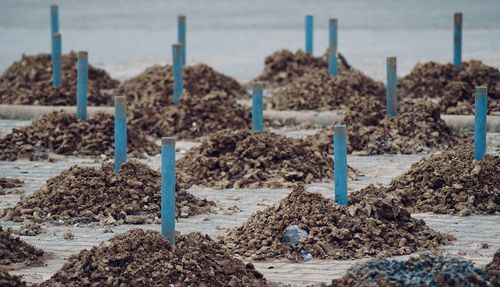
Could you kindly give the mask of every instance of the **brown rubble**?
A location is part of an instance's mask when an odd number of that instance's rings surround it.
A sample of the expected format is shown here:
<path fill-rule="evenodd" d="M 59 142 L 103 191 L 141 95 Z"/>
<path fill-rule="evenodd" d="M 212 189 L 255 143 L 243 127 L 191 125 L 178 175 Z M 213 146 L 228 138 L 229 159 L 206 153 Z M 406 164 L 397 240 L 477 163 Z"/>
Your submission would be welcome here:
<path fill-rule="evenodd" d="M 347 126 L 348 153 L 355 152 L 368 155 L 381 154 L 409 154 L 430 152 L 439 149 L 447 149 L 470 142 L 470 138 L 449 126 L 442 120 L 439 106 L 429 101 L 421 100 L 414 102 L 402 102 L 397 116 L 391 117 L 386 115 L 382 103 L 375 101 L 360 102 L 357 108 L 348 112 L 343 121 Z M 333 148 L 333 129 L 329 128 L 307 138 L 311 143 L 318 146 L 321 150 L 332 152 Z"/>
<path fill-rule="evenodd" d="M 74 166 L 64 171 L 59 175 L 48 180 L 47 184 L 33 194 L 24 198 L 12 209 L 7 209 L 7 219 L 23 221 L 64 221 L 64 224 L 98 222 L 105 224 L 139 224 L 158 223 L 160 216 L 160 173 L 136 161 L 130 161 L 123 164 L 119 173 L 114 174 L 114 164 L 105 164 L 99 169 L 95 168 Z M 199 199 L 177 186 L 176 191 L 176 217 L 183 216 L 188 216 L 210 212 L 215 205 L 215 202 Z"/>
<path fill-rule="evenodd" d="M 472 148 L 458 148 L 428 157 L 412 165 L 409 170 L 392 181 L 388 191 L 400 194 L 401 198 L 401 204 L 408 207 L 415 212 L 456 213 L 463 215 L 473 214 L 500 214 L 500 156 L 487 153 L 481 161 L 474 161 Z"/>
<path fill-rule="evenodd" d="M 2 270 L 0 270 L 0 286 L 5 287 L 25 287 L 26 285 L 26 283 L 22 281 L 20 277 L 19 276 L 11 275 L 6 271 Z"/>
<path fill-rule="evenodd" d="M 474 99 L 475 87 L 481 85 L 488 85 L 488 112 L 500 112 L 500 70 L 486 65 L 480 61 L 473 60 L 464 62 L 459 69 L 455 68 L 451 63 L 443 64 L 432 62 L 417 64 L 410 74 L 404 77 L 399 81 L 400 93 L 403 97 L 418 98 L 423 98 L 427 97 L 440 99 L 439 104 L 443 113 L 448 114 L 473 114 L 474 108 Z"/>
<path fill-rule="evenodd" d="M 76 105 L 77 57 L 77 53 L 72 52 L 62 56 L 62 70 L 61 79 L 62 87 L 58 89 L 52 88 L 52 67 L 51 56 L 48 54 L 41 54 L 33 56 L 27 56 L 23 55 L 22 59 L 12 65 L 4 72 L 0 78 L 0 104 L 7 104 L 34 105 L 53 105 L 57 106 Z M 105 71 L 89 65 L 88 70 L 88 86 L 89 90 L 88 97 L 88 104 L 92 106 L 113 105 L 113 98 L 103 90 L 113 89 L 118 86 L 118 81 L 110 77 Z"/>
<path fill-rule="evenodd" d="M 487 271 L 489 276 L 490 276 L 493 286 L 500 286 L 500 248 L 495 251 L 493 260 L 485 266 L 486 271 Z"/>
<path fill-rule="evenodd" d="M 177 164 L 179 172 L 179 182 L 188 185 L 199 185 L 220 188 L 248 188 L 270 187 L 274 188 L 291 187 L 294 182 L 312 183 L 332 178 L 333 174 L 333 161 L 329 155 L 321 152 L 301 139 L 295 139 L 268 132 L 261 134 L 254 133 L 248 130 L 224 130 L 213 134 L 203 141 L 200 146 L 189 151 Z M 354 177 L 355 173 L 351 168 L 349 176 Z"/>
<path fill-rule="evenodd" d="M 216 242 L 206 235 L 199 233 L 190 233 L 186 235 L 176 234 L 176 244 L 172 245 L 157 232 L 134 229 L 107 240 L 89 250 L 85 249 L 78 254 L 71 256 L 61 269 L 47 281 L 41 284 L 40 287 L 49 286 L 53 287 L 64 286 L 88 286 L 92 285 L 107 286 L 239 286 L 269 286 L 261 273 L 257 272 L 251 263 L 245 265 L 241 260 L 233 258 Z"/>
<path fill-rule="evenodd" d="M 29 126 L 14 129 L 11 133 L 0 139 L 0 160 L 8 160 L 12 161 L 21 158 L 27 158 L 31 160 L 47 159 L 49 152 L 64 155 L 74 155 L 97 156 L 103 154 L 112 156 L 114 152 L 114 116 L 100 113 L 90 117 L 85 121 L 78 120 L 76 115 L 61 111 L 55 111 L 41 117 L 40 119 L 36 120 Z M 128 151 L 134 156 L 144 156 L 145 153 L 151 155 L 159 153 L 160 149 L 153 141 L 147 138 L 138 130 L 129 124 L 127 137 L 128 143 Z"/>
<path fill-rule="evenodd" d="M 460 148 L 432 155 L 412 165 L 410 170 L 392 180 L 388 188 L 370 186 L 365 189 L 352 193 L 351 198 L 355 203 L 370 198 L 387 198 L 395 204 L 408 208 L 412 212 L 432 212 L 442 214 L 457 214 L 461 215 L 478 214 L 500 214 L 500 156 L 488 154 L 480 161 L 473 160 L 473 151 L 469 148 Z"/>
<path fill-rule="evenodd" d="M 4 177 L 0 178 L 0 195 L 2 195 L 7 194 L 9 189 L 18 188 L 24 186 L 24 182 L 21 180 L 13 178 L 9 178 Z"/>
<path fill-rule="evenodd" d="M 408 211 L 390 203 L 380 200 L 367 201 L 346 207 L 335 204 L 332 200 L 324 198 L 321 194 L 307 192 L 303 185 L 297 185 L 290 194 L 276 205 L 254 213 L 247 221 L 238 227 L 231 229 L 219 238 L 220 243 L 225 245 L 231 252 L 254 260 L 277 259 L 300 260 L 299 251 L 304 250 L 312 255 L 316 259 L 345 259 L 362 258 L 368 256 L 376 256 L 383 257 L 409 254 L 427 249 L 434 249 L 443 244 L 447 244 L 455 239 L 451 236 L 434 231 L 425 225 L 425 221 L 412 218 Z M 283 232 L 289 225 L 297 225 L 308 232 L 308 235 L 300 240 L 297 246 L 283 243 Z"/>
<path fill-rule="evenodd" d="M 129 101 L 146 103 L 151 106 L 160 106 L 171 105 L 173 92 L 173 79 L 172 66 L 168 65 L 162 66 L 158 64 L 148 68 L 140 74 L 124 82 L 114 93 L 116 95 L 126 95 Z M 203 64 L 199 64 L 192 66 L 185 66 L 183 75 L 185 93 L 186 92 L 191 95 L 198 96 L 203 96 L 215 92 L 223 92 L 231 98 L 241 98 L 248 97 L 245 89 L 234 79 L 218 72 L 207 65 Z"/>
<path fill-rule="evenodd" d="M 326 71 L 322 70 L 314 70 L 306 71 L 303 76 L 295 78 L 294 81 L 276 88 L 273 92 L 268 104 L 271 108 L 279 110 L 328 110 L 349 109 L 358 105 L 360 100 L 366 101 L 373 97 L 379 100 L 383 100 L 385 96 L 385 88 L 383 83 L 375 81 L 355 69 L 343 70 L 335 77 L 330 77 Z"/>
<path fill-rule="evenodd" d="M 292 82 L 310 72 L 310 71 L 319 70 L 326 72 L 328 68 L 328 64 L 326 56 L 316 57 L 309 55 L 300 50 L 296 51 L 295 53 L 285 49 L 274 52 L 271 56 L 266 57 L 264 71 L 256 80 L 266 82 L 266 85 L 273 87 L 281 86 Z M 338 67 L 340 72 L 351 69 L 343 55 L 339 54 L 339 60 Z"/>
<path fill-rule="evenodd" d="M 152 105 L 147 102 L 135 104 L 130 110 L 130 124 L 144 131 L 150 135 L 158 137 L 169 136 L 173 135 L 179 139 L 194 139 L 224 129 L 241 129 L 250 127 L 250 109 L 242 106 L 232 97 L 224 92 L 215 92 L 201 96 L 194 96 L 187 94 L 182 95 L 178 108 L 170 104 L 164 105 Z"/>
<path fill-rule="evenodd" d="M 8 268 L 14 264 L 19 264 L 30 265 L 41 260 L 41 256 L 45 253 L 43 251 L 38 249 L 31 245 L 23 241 L 18 238 L 13 237 L 10 229 L 5 230 L 0 226 L 0 265 Z"/>

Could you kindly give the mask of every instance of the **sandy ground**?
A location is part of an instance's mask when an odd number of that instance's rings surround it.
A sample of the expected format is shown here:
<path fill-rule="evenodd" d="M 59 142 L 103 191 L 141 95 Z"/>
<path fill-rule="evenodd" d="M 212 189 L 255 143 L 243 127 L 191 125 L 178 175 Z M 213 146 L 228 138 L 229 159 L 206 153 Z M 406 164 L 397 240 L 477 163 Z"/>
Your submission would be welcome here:
<path fill-rule="evenodd" d="M 246 189 L 215 190 L 201 187 L 193 187 L 189 191 L 198 197 L 215 200 L 218 206 L 216 213 L 180 219 L 175 228 L 182 232 L 200 231 L 215 237 L 221 234 L 227 229 L 241 224 L 254 212 L 277 202 L 289 193 L 291 189 L 256 189 L 252 190 Z M 47 232 L 34 237 L 22 237 L 22 239 L 50 253 L 52 258 L 46 262 L 46 266 L 29 268 L 13 271 L 13 274 L 22 275 L 28 282 L 39 282 L 47 279 L 61 267 L 69 256 L 99 243 L 119 233 L 136 227 L 160 230 L 158 225 L 124 225 L 115 227 L 45 226 Z M 488 263 L 491 259 L 495 250 L 500 247 L 500 216 L 475 216 L 463 217 L 447 215 L 412 214 L 426 221 L 428 225 L 436 230 L 452 234 L 458 239 L 455 243 L 441 248 L 444 254 L 461 256 L 481 265 Z M 269 262 L 258 262 L 254 264 L 269 280 L 297 286 L 302 286 L 319 282 L 327 282 L 332 279 L 343 275 L 347 269 L 355 263 L 365 259 L 358 260 L 336 261 L 315 260 L 305 263 Z M 384 155 L 380 156 L 348 156 L 348 164 L 361 171 L 362 175 L 357 180 L 348 182 L 350 191 L 356 190 L 372 183 L 388 184 L 391 179 L 405 171 L 413 163 L 420 159 L 425 155 Z M 25 194 L 32 193 L 41 187 L 48 178 L 58 175 L 61 171 L 75 164 L 82 165 L 99 166 L 101 161 L 88 158 L 64 157 L 55 163 L 22 161 L 10 162 L 0 162 L 0 176 L 5 177 L 14 177 L 26 181 Z M 333 181 L 308 185 L 310 191 L 320 192 L 326 197 L 333 197 Z M 0 120 L 0 134 L 5 134 L 13 127 L 29 124 L 29 121 L 10 121 Z M 0 195 L 0 208 L 12 207 L 20 200 L 20 195 Z M 198 144 L 191 142 L 177 142 L 177 158 L 181 158 L 187 149 Z M 500 134 L 489 134 L 489 152 L 495 152 L 494 147 L 500 143 Z M 160 168 L 159 156 L 143 160 L 153 168 Z M 284 130 L 280 132 L 293 136 L 301 136 L 311 132 Z M 17 228 L 21 223 L 7 222 L 0 222 L 0 226 Z M 74 240 L 64 240 L 63 235 L 69 229 L 74 235 Z M 235 204 L 241 211 L 234 213 L 227 210 Z"/>

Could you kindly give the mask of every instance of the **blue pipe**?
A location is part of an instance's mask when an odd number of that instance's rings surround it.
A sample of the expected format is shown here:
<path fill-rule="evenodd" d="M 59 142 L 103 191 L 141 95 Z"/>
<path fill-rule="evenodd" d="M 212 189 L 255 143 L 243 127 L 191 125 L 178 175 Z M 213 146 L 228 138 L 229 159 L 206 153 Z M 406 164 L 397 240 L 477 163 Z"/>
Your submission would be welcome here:
<path fill-rule="evenodd" d="M 397 61 L 396 57 L 387 57 L 387 61 L 386 65 L 387 71 L 386 97 L 386 102 L 387 114 L 392 117 L 397 116 Z"/>
<path fill-rule="evenodd" d="M 127 161 L 127 117 L 126 113 L 127 109 L 127 101 L 126 96 L 115 96 L 115 107 L 114 118 L 115 130 L 114 128 L 115 135 L 114 142 L 115 146 L 114 153 L 114 159 L 115 163 L 114 168 L 115 173 L 118 173 L 120 171 L 121 165 Z"/>
<path fill-rule="evenodd" d="M 175 139 L 172 137 L 162 137 L 161 158 L 162 158 L 161 169 L 161 235 L 171 243 L 175 243 L 175 188 L 176 182 L 175 149 Z"/>
<path fill-rule="evenodd" d="M 77 73 L 77 117 L 81 120 L 87 120 L 87 106 L 88 84 L 88 53 L 85 51 L 78 52 Z"/>
<path fill-rule="evenodd" d="M 178 15 L 178 43 L 181 44 L 181 51 L 182 65 L 186 65 L 186 18 L 184 15 L 180 15 L 179 17 Z"/>
<path fill-rule="evenodd" d="M 329 75 L 332 76 L 336 76 L 338 73 L 337 63 L 338 61 L 337 57 L 338 47 L 337 26 L 338 28 L 337 22 L 338 24 L 337 19 L 330 19 L 329 22 L 329 42 L 328 55 L 328 59 L 329 67 L 328 65 Z"/>
<path fill-rule="evenodd" d="M 264 132 L 263 121 L 263 83 L 261 82 L 255 82 L 253 86 L 252 103 L 252 130 L 255 132 L 259 133 L 263 133 Z"/>
<path fill-rule="evenodd" d="M 475 103 L 475 112 L 474 135 L 474 160 L 482 160 L 483 157 L 486 151 L 486 145 L 487 119 L 487 85 L 481 86 L 476 86 Z"/>
<path fill-rule="evenodd" d="M 174 44 L 173 47 L 173 69 L 174 87 L 173 96 L 174 106 L 178 106 L 183 89 L 183 70 L 181 50 L 181 45 L 179 44 Z"/>
<path fill-rule="evenodd" d="M 51 29 L 51 35 L 55 33 L 59 33 L 59 23 L 58 10 L 58 6 L 56 5 L 51 5 L 50 8 Z"/>
<path fill-rule="evenodd" d="M 455 13 L 454 16 L 454 52 L 453 59 L 454 65 L 457 69 L 461 66 L 462 58 L 462 13 Z"/>
<path fill-rule="evenodd" d="M 61 86 L 61 67 L 62 47 L 61 34 L 57 33 L 53 34 L 52 35 L 52 49 L 51 53 L 52 67 L 52 84 L 54 88 L 60 88 Z"/>
<path fill-rule="evenodd" d="M 305 46 L 306 54 L 313 55 L 313 16 L 311 15 L 306 15 L 305 18 L 305 38 L 306 44 Z"/>
<path fill-rule="evenodd" d="M 334 144 L 334 167 L 335 201 L 337 204 L 347 206 L 348 202 L 347 193 L 347 157 L 346 134 L 346 126 L 338 124 L 334 128 L 334 136 L 333 140 Z"/>

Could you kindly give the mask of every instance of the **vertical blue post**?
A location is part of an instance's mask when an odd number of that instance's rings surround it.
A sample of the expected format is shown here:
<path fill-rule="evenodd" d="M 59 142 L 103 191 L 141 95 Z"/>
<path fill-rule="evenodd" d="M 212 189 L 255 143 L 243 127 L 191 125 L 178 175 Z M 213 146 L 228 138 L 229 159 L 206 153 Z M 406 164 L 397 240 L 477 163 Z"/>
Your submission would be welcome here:
<path fill-rule="evenodd" d="M 474 136 L 474 160 L 482 160 L 483 157 L 486 151 L 486 143 L 487 121 L 487 85 L 476 86 L 475 103 L 475 113 Z"/>
<path fill-rule="evenodd" d="M 161 235 L 171 243 L 175 243 L 175 187 L 176 183 L 175 156 L 175 139 L 172 137 L 163 137 L 162 140 L 161 155 L 162 159 L 161 168 Z"/>
<path fill-rule="evenodd" d="M 454 65 L 457 69 L 461 66 L 462 58 L 462 13 L 455 13 L 454 16 L 454 50 L 453 59 Z"/>
<path fill-rule="evenodd" d="M 51 54 L 52 66 L 52 84 L 54 88 L 60 88 L 61 86 L 61 55 L 62 53 L 61 34 L 57 33 L 53 34 L 52 35 L 52 50 Z"/>
<path fill-rule="evenodd" d="M 178 106 L 183 89 L 183 71 L 182 58 L 181 45 L 179 44 L 174 44 L 173 47 L 173 69 L 174 87 L 173 96 L 174 106 Z"/>
<path fill-rule="evenodd" d="M 334 128 L 334 173 L 335 195 L 335 203 L 342 205 L 347 206 L 348 201 L 347 196 L 347 157 L 346 134 L 346 126 L 337 124 Z"/>
<path fill-rule="evenodd" d="M 392 117 L 397 115 L 397 57 L 387 57 L 387 61 L 386 66 L 387 70 L 386 99 L 386 104 L 387 114 Z"/>
<path fill-rule="evenodd" d="M 114 169 L 115 173 L 118 173 L 122 164 L 127 162 L 127 157 L 127 101 L 126 96 L 115 96 L 115 103 L 114 122 L 115 126 L 114 133 L 115 131 L 114 145 L 115 143 L 114 158 L 115 162 Z"/>
<path fill-rule="evenodd" d="M 259 133 L 263 133 L 264 132 L 263 121 L 263 83 L 261 82 L 255 82 L 253 86 L 252 105 L 252 130 L 255 132 Z"/>
<path fill-rule="evenodd" d="M 184 15 L 180 15 L 179 17 L 178 15 L 178 43 L 181 44 L 181 51 L 182 65 L 186 65 L 186 18 Z"/>
<path fill-rule="evenodd" d="M 85 51 L 78 52 L 77 71 L 77 117 L 81 120 L 87 120 L 87 106 L 88 84 L 88 53 Z"/>
<path fill-rule="evenodd" d="M 329 75 L 331 76 L 335 76 L 338 74 L 337 65 L 338 60 L 337 59 L 337 49 L 338 45 L 337 30 L 338 25 L 337 24 L 337 19 L 330 19 L 329 22 L 329 42 L 328 55 L 328 59 L 329 67 L 328 65 Z"/>
<path fill-rule="evenodd" d="M 305 18 L 305 48 L 306 54 L 313 55 L 313 16 L 311 15 L 306 15 Z"/>
<path fill-rule="evenodd" d="M 51 35 L 55 33 L 59 33 L 59 23 L 58 10 L 58 6 L 56 5 L 51 5 L 50 7 L 50 11 L 51 29 Z"/>

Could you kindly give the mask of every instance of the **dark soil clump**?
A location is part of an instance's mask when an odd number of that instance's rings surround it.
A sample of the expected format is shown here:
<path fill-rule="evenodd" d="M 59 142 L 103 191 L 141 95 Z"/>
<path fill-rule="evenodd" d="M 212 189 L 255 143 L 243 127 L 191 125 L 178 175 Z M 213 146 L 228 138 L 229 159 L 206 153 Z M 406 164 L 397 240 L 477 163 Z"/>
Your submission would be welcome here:
<path fill-rule="evenodd" d="M 201 96 L 194 96 L 187 94 L 182 95 L 178 108 L 172 104 L 160 105 L 155 105 L 150 102 L 145 102 L 134 105 L 131 109 L 130 125 L 145 131 L 152 136 L 160 137 L 174 135 L 179 139 L 193 139 L 225 129 L 243 129 L 249 127 L 251 118 L 250 110 L 237 103 L 237 101 L 225 92 L 216 92 Z"/>
<path fill-rule="evenodd" d="M 396 117 L 386 116 L 381 102 L 371 101 L 365 104 L 361 102 L 356 109 L 347 113 L 344 122 L 347 126 L 348 152 L 355 152 L 366 155 L 385 154 L 405 154 L 424 153 L 439 149 L 447 149 L 467 143 L 471 140 L 465 135 L 447 125 L 441 118 L 440 107 L 430 101 L 418 100 L 414 103 L 405 103 L 401 106 L 401 110 Z M 321 150 L 332 152 L 333 148 L 333 143 L 332 139 L 333 129 L 327 129 L 308 138 L 311 143 L 318 146 Z"/>
<path fill-rule="evenodd" d="M 226 286 L 269 286 L 261 273 L 257 272 L 251 263 L 245 265 L 242 261 L 231 256 L 218 244 L 207 236 L 200 233 L 192 233 L 185 235 L 176 234 L 176 245 L 171 245 L 157 232 L 134 229 L 123 234 L 118 235 L 89 250 L 84 250 L 68 259 L 67 263 L 54 275 L 39 286 L 88 286 L 92 285 L 107 286 Z"/>
<path fill-rule="evenodd" d="M 18 238 L 14 238 L 11 233 L 9 229 L 5 230 L 0 227 L 0 266 L 5 266 L 9 267 L 9 265 L 20 263 L 21 264 L 30 265 L 35 262 L 39 261 L 44 252 L 27 243 L 23 241 Z"/>
<path fill-rule="evenodd" d="M 426 226 L 423 220 L 413 219 L 408 211 L 395 205 L 379 200 L 367 201 L 347 207 L 338 205 L 319 194 L 307 192 L 302 185 L 297 185 L 288 196 L 276 205 L 254 213 L 243 225 L 229 230 L 226 234 L 220 237 L 220 242 L 226 246 L 232 252 L 255 260 L 274 259 L 298 260 L 300 256 L 300 251 L 304 250 L 312 255 L 316 259 L 344 259 L 361 258 L 367 256 L 378 256 L 382 257 L 409 254 L 427 249 L 433 249 L 443 244 L 447 244 L 454 240 L 452 236 L 436 232 Z M 297 225 L 308 232 L 307 236 L 301 239 L 297 245 L 283 244 L 283 232 L 289 225 Z"/>
<path fill-rule="evenodd" d="M 394 179 L 391 183 L 388 192 L 400 199 L 400 203 L 415 212 L 426 212 L 459 214 L 463 215 L 474 214 L 500 214 L 500 156 L 488 154 L 480 161 L 473 160 L 473 151 L 469 148 L 460 148 L 455 150 L 442 152 L 424 159 L 412 165 L 410 169 L 402 175 Z"/>
<path fill-rule="evenodd" d="M 372 259 L 366 262 L 355 265 L 348 270 L 346 275 L 339 279 L 333 280 L 331 285 L 322 285 L 330 287 L 359 287 L 363 286 L 384 287 L 425 286 L 468 286 L 483 287 L 490 286 L 491 281 L 488 275 L 479 268 L 475 267 L 472 262 L 456 258 L 446 258 L 429 253 L 424 253 L 416 257 L 411 257 L 407 260 L 381 259 Z"/>
<path fill-rule="evenodd" d="M 90 117 L 85 121 L 78 120 L 76 115 L 61 111 L 56 111 L 45 115 L 28 126 L 14 129 L 11 133 L 0 139 L 0 160 L 7 160 L 11 161 L 21 158 L 27 158 L 31 160 L 47 159 L 49 151 L 57 154 L 66 155 L 74 155 L 97 156 L 104 154 L 112 156 L 114 152 L 114 119 L 113 115 L 99 113 Z M 159 153 L 160 147 L 153 142 L 142 135 L 140 131 L 129 125 L 127 138 L 128 142 L 128 152 L 135 156 L 142 156 L 146 153 L 151 155 Z"/>
<path fill-rule="evenodd" d="M 405 97 L 416 98 L 422 98 L 427 97 L 440 99 L 440 103 L 441 111 L 446 114 L 473 114 L 474 108 L 474 96 L 476 86 L 483 85 L 488 85 L 488 112 L 500 112 L 500 70 L 486 65 L 479 61 L 464 61 L 459 69 L 455 68 L 451 63 L 445 64 L 439 64 L 434 62 L 430 62 L 422 64 L 417 64 L 410 74 L 399 80 L 400 94 Z"/>
<path fill-rule="evenodd" d="M 491 279 L 493 286 L 500 286 L 500 247 L 495 253 L 492 262 L 488 263 L 485 267 L 486 270 Z"/>
<path fill-rule="evenodd" d="M 263 73 L 255 80 L 266 82 L 266 85 L 273 87 L 280 86 L 291 83 L 297 79 L 305 75 L 311 71 L 320 70 L 326 73 L 328 69 L 328 64 L 326 56 L 320 57 L 315 57 L 307 54 L 300 50 L 293 52 L 284 49 L 275 52 L 265 59 L 265 67 Z M 344 57 L 340 53 L 339 55 L 338 69 L 340 73 L 351 68 Z"/>
<path fill-rule="evenodd" d="M 294 79 L 294 81 L 275 89 L 269 102 L 271 108 L 279 110 L 324 110 L 347 109 L 359 105 L 359 100 L 365 101 L 372 97 L 381 100 L 385 97 L 385 88 L 383 83 L 375 81 L 358 71 L 353 69 L 340 72 L 337 77 L 330 77 L 326 71 L 320 70 L 313 70 L 309 71 L 302 76 Z"/>
<path fill-rule="evenodd" d="M 115 91 L 114 95 L 126 95 L 129 101 L 134 102 L 146 102 L 153 106 L 160 106 L 171 105 L 173 92 L 173 79 L 172 66 L 168 65 L 162 66 L 156 65 L 146 69 L 146 70 L 137 76 L 126 81 Z M 234 79 L 218 72 L 203 63 L 198 65 L 185 67 L 183 79 L 185 92 L 191 95 L 198 96 L 203 96 L 215 92 L 222 92 L 226 94 L 231 98 L 243 98 L 248 97 L 246 90 Z"/>
<path fill-rule="evenodd" d="M 49 179 L 46 185 L 33 194 L 23 199 L 12 209 L 8 209 L 6 217 L 14 220 L 57 221 L 62 220 L 65 224 L 96 222 L 107 224 L 139 224 L 158 223 L 160 219 L 160 173 L 137 161 L 130 161 L 123 165 L 119 173 L 115 174 L 113 164 L 104 164 L 100 169 L 74 166 L 62 172 L 59 176 Z M 188 216 L 210 212 L 215 203 L 207 200 L 200 200 L 184 190 L 177 188 L 176 193 L 176 216 Z"/>
<path fill-rule="evenodd" d="M 11 178 L 7 178 L 4 177 L 0 178 L 0 195 L 4 195 L 8 193 L 8 189 L 18 188 L 24 186 L 24 182 L 22 180 Z"/>
<path fill-rule="evenodd" d="M 72 52 L 62 56 L 62 69 L 61 80 L 62 86 L 58 89 L 52 88 L 52 67 L 51 56 L 47 54 L 41 54 L 34 56 L 23 56 L 21 60 L 16 62 L 7 69 L 0 78 L 0 103 L 5 104 L 36 105 L 54 105 L 59 106 L 72 105 L 76 105 L 77 57 L 77 53 Z M 92 106 L 113 105 L 113 97 L 102 90 L 112 89 L 118 86 L 119 82 L 111 77 L 103 70 L 95 68 L 89 65 L 88 70 L 88 85 L 89 90 L 88 97 L 88 104 Z"/>
<path fill-rule="evenodd" d="M 24 287 L 26 286 L 25 282 L 22 281 L 20 277 L 14 275 L 10 275 L 7 271 L 0 270 L 0 286 L 5 287 Z"/>
<path fill-rule="evenodd" d="M 248 187 L 252 188 L 267 187 L 277 188 L 284 187 L 291 187 L 294 182 L 301 182 L 308 183 L 321 181 L 333 177 L 333 161 L 329 155 L 321 152 L 301 139 L 295 139 L 267 132 L 259 135 L 248 130 L 225 130 L 212 135 L 202 142 L 201 146 L 192 150 L 182 159 L 178 162 L 179 174 L 179 182 L 219 188 L 241 188 Z M 353 169 L 350 176 L 354 176 Z"/>

